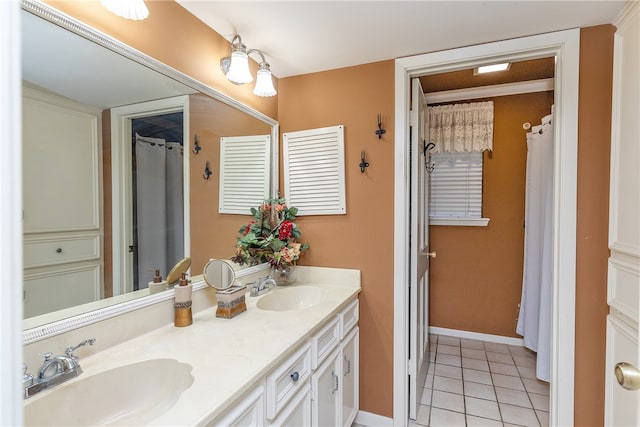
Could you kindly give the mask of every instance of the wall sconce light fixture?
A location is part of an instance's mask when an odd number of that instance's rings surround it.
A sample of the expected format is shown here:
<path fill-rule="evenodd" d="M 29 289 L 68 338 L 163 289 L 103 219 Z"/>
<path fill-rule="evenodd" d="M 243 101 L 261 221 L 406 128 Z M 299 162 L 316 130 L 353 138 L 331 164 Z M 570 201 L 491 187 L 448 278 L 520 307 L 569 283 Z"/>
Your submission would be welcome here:
<path fill-rule="evenodd" d="M 142 20 L 148 17 L 149 12 L 143 0 L 101 0 L 102 5 L 111 12 L 126 19 L 137 20 Z"/>
<path fill-rule="evenodd" d="M 276 95 L 276 91 L 273 85 L 272 76 L 269 64 L 266 61 L 263 53 L 257 49 L 247 49 L 243 43 L 239 35 L 235 35 L 231 43 L 231 52 L 230 56 L 221 58 L 220 62 L 220 66 L 228 80 L 236 84 L 243 84 L 253 82 L 253 77 L 250 72 L 249 65 L 249 55 L 256 52 L 260 58 L 259 69 L 257 72 L 256 84 L 253 93 L 258 96 L 265 97 L 270 97 Z"/>

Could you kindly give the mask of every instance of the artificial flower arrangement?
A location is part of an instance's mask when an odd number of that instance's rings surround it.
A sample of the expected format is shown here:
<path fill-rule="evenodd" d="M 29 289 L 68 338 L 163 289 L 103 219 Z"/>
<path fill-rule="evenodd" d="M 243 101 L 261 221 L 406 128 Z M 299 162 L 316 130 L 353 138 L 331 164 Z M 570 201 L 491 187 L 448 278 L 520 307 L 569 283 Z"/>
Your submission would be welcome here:
<path fill-rule="evenodd" d="M 284 198 L 266 199 L 258 208 L 250 208 L 254 219 L 239 230 L 241 236 L 237 238 L 236 249 L 236 255 L 230 259 L 240 265 L 248 264 L 253 265 L 268 262 L 273 268 L 280 268 L 293 265 L 310 246 L 306 243 L 301 243 L 297 241 L 301 233 L 297 226 L 294 222 L 298 209 L 293 207 L 288 207 Z"/>

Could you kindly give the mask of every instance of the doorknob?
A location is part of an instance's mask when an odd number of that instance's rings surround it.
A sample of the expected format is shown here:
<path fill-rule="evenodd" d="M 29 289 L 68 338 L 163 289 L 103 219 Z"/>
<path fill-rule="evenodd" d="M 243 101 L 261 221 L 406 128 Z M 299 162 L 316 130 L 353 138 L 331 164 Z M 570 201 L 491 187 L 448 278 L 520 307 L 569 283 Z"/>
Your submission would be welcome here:
<path fill-rule="evenodd" d="M 429 257 L 430 258 L 436 258 L 436 253 L 435 251 L 431 252 L 428 252 L 428 249 L 426 248 L 421 251 L 421 255 L 425 255 Z"/>
<path fill-rule="evenodd" d="M 636 390 L 640 389 L 640 371 L 636 367 L 631 364 L 625 362 L 617 363 L 614 370 L 616 378 L 619 384 L 624 388 L 628 390 Z"/>

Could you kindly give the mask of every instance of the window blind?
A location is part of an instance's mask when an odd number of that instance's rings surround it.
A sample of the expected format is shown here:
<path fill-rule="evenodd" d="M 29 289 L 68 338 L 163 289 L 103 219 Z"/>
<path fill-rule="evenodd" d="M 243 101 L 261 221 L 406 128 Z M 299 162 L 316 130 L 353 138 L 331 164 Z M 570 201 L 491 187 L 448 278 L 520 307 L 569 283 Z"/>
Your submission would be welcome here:
<path fill-rule="evenodd" d="M 219 213 L 232 214 L 250 214 L 250 209 L 261 204 L 269 196 L 270 174 L 270 135 L 256 135 L 252 136 L 220 137 Z"/>
<path fill-rule="evenodd" d="M 289 205 L 298 208 L 298 215 L 315 215 L 346 214 L 346 206 L 344 168 L 344 125 L 285 133 L 283 135 L 283 154 L 285 195 Z"/>
<path fill-rule="evenodd" d="M 433 219 L 469 218 L 482 218 L 482 180 L 483 156 L 481 152 L 467 152 L 457 153 L 445 152 L 443 153 L 432 153 L 431 159 L 434 169 L 430 176 L 430 195 L 429 216 Z"/>

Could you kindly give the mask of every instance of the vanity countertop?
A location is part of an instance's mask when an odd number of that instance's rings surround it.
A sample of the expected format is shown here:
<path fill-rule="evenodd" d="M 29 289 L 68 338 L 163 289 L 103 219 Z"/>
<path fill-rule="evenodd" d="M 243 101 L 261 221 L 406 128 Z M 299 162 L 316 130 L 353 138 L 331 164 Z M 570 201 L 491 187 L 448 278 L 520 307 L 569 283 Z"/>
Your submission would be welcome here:
<path fill-rule="evenodd" d="M 279 287 L 260 297 L 246 297 L 247 310 L 232 319 L 215 318 L 216 307 L 211 307 L 194 314 L 192 326 L 178 328 L 170 324 L 79 360 L 84 373 L 70 383 L 107 370 L 128 364 L 152 359 L 169 358 L 191 365 L 194 382 L 180 397 L 173 407 L 164 414 L 152 421 L 151 425 L 203 425 L 219 416 L 242 394 L 254 388 L 258 380 L 263 377 L 295 348 L 312 334 L 322 322 L 341 310 L 349 300 L 360 292 L 360 272 L 356 270 L 330 269 L 311 267 L 299 267 L 297 282 L 289 287 L 308 285 L 319 286 L 326 290 L 327 299 L 317 305 L 301 310 L 279 311 L 266 311 L 256 307 L 257 301 L 267 295 L 281 291 Z M 126 378 L 122 384 L 126 388 Z"/>

